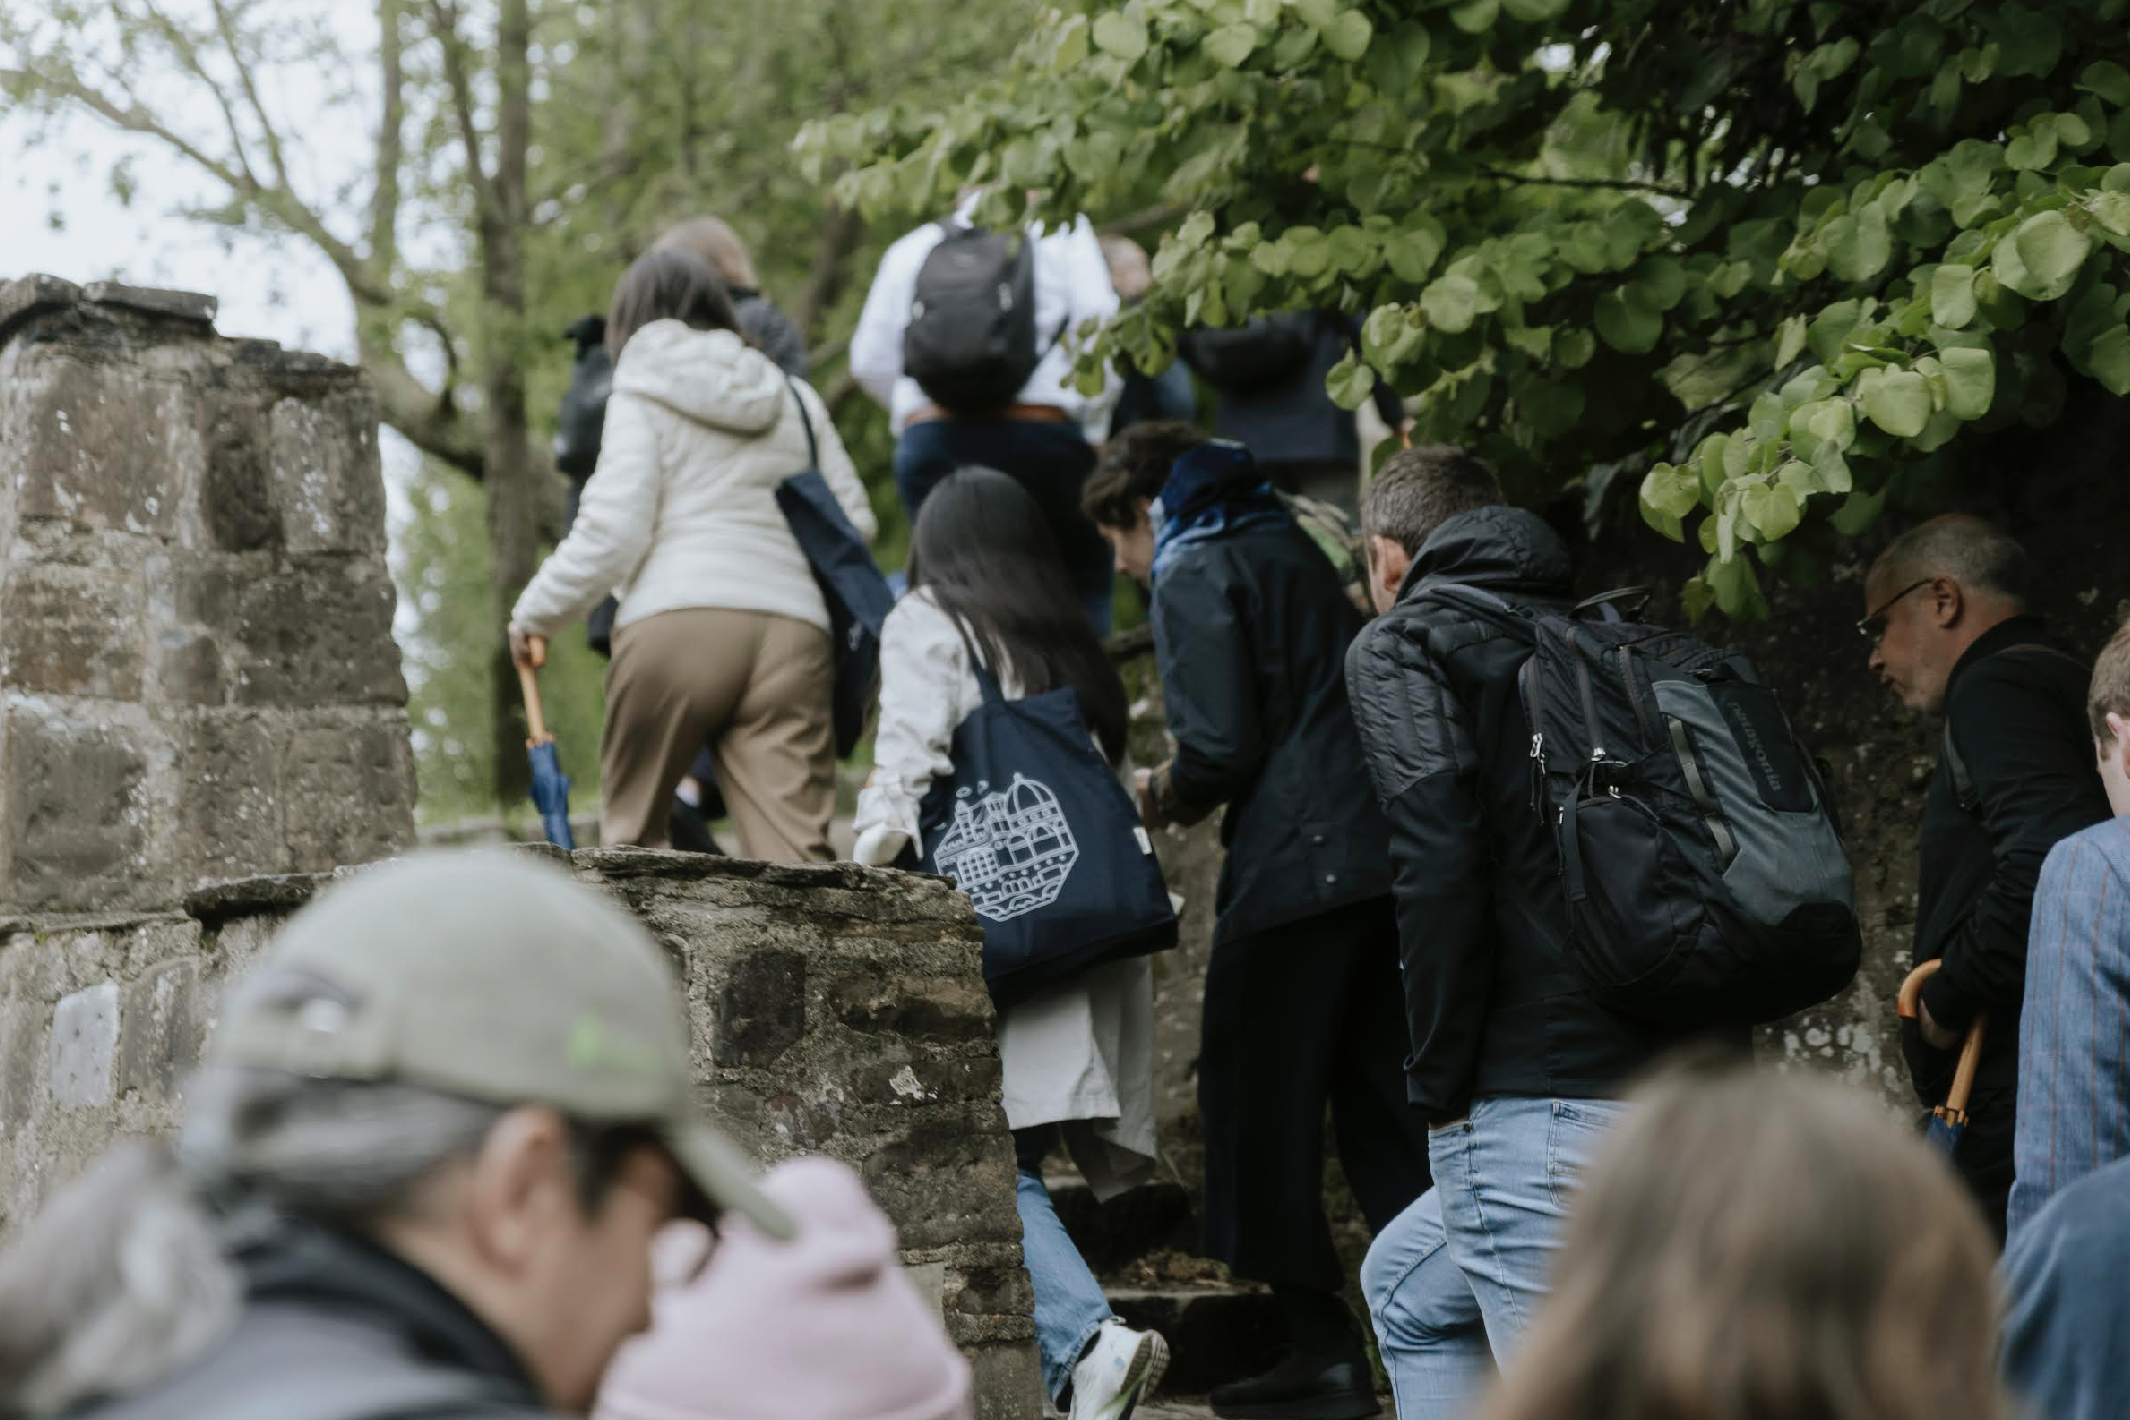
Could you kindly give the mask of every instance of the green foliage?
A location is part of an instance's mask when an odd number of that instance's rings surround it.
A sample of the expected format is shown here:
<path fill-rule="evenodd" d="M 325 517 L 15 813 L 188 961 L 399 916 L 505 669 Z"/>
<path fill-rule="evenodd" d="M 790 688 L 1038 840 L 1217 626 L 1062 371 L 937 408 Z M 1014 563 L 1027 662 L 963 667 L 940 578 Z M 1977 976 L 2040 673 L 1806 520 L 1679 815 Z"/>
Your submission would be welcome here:
<path fill-rule="evenodd" d="M 1181 329 L 1310 305 L 1365 314 L 1361 353 L 1331 371 L 1329 392 L 1351 406 L 1382 379 L 1406 396 L 1417 436 L 1472 444 L 1527 498 L 1544 497 L 1600 467 L 1636 468 L 1647 523 L 1710 554 L 1687 602 L 1748 616 L 1764 605 L 1755 562 L 1792 575 L 1825 559 L 1784 553 L 1782 540 L 1861 533 L 1898 483 L 1932 487 L 1948 445 L 1966 431 L 2053 420 L 2070 374 L 2130 393 L 2130 0 L 1925 0 L 1905 6 L 1667 0 L 1088 0 L 1033 30 L 1006 71 L 949 95 L 807 126 L 797 146 L 816 173 L 850 162 L 837 190 L 867 213 L 936 208 L 962 182 L 993 183 L 992 218 L 1025 189 L 1045 214 L 1120 212 L 1154 198 L 1179 214 L 1154 260 L 1155 290 L 1109 326 L 1093 354 L 1165 359 Z"/>
<path fill-rule="evenodd" d="M 406 489 L 406 509 L 393 523 L 393 570 L 401 607 L 400 639 L 409 688 L 420 818 L 435 823 L 495 812 L 494 739 L 488 730 L 494 668 L 485 498 L 480 486 L 431 465 L 420 470 Z M 604 661 L 591 651 L 579 626 L 556 636 L 539 679 L 545 713 L 566 773 L 572 777 L 572 810 L 594 807 L 598 797 Z M 525 803 L 501 805 L 511 814 L 529 813 Z"/>

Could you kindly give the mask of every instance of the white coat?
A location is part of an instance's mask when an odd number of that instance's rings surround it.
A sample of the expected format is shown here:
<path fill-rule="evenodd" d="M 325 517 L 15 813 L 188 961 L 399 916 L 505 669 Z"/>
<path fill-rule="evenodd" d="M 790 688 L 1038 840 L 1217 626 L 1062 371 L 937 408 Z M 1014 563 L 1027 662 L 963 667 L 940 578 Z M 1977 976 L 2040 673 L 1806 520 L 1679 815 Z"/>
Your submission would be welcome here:
<path fill-rule="evenodd" d="M 1059 1123 L 1072 1157 L 1099 1200 L 1146 1180 L 1157 1157 L 1151 1078 L 1152 1034 L 1151 973 L 1146 957 L 1104 964 L 1002 1012 L 997 1027 L 1004 1081 L 1004 1106 L 1011 1129 Z M 905 842 L 918 839 L 918 808 L 934 779 L 952 774 L 951 739 L 964 718 L 981 704 L 981 693 L 959 625 L 921 589 L 901 600 L 887 619 L 882 635 L 880 708 L 873 773 L 859 799 L 854 824 L 860 838 L 859 861 L 891 862 Z M 1008 698 L 1018 698 L 1021 689 L 1004 675 L 1000 687 Z"/>
<path fill-rule="evenodd" d="M 816 581 L 774 498 L 777 485 L 807 467 L 808 449 L 800 402 L 812 424 L 822 473 L 857 530 L 870 541 L 877 527 L 862 485 L 819 396 L 803 381 L 788 382 L 774 362 L 730 331 L 698 331 L 675 319 L 648 322 L 628 341 L 615 368 L 597 467 L 583 492 L 574 526 L 520 595 L 512 622 L 533 634 L 549 635 L 581 617 L 611 591 L 619 600 L 616 628 L 668 610 L 702 608 L 765 612 L 830 629 L 828 611 Z"/>

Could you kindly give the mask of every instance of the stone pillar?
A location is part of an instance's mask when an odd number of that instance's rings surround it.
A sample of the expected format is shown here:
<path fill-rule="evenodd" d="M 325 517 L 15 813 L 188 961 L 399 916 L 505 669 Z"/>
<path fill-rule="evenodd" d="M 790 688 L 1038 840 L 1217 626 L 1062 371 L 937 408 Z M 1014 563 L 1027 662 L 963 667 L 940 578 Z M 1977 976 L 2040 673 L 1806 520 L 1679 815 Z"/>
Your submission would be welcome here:
<path fill-rule="evenodd" d="M 216 337 L 211 297 L 34 276 L 0 286 L 0 915 L 172 907 L 203 879 L 329 867 L 383 856 L 411 842 L 414 791 L 403 678 L 391 630 L 395 594 L 386 569 L 376 401 L 357 369 L 267 343 Z"/>

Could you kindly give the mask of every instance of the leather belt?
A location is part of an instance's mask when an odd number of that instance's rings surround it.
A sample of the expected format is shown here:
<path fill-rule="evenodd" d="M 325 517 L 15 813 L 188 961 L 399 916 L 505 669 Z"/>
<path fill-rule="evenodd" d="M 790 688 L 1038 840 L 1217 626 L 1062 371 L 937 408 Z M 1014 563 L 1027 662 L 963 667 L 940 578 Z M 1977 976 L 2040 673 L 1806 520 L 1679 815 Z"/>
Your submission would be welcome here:
<path fill-rule="evenodd" d="M 934 403 L 927 403 L 914 411 L 907 421 L 908 425 L 964 418 L 987 418 L 1040 423 L 1073 423 L 1076 417 L 1056 405 L 1032 403 L 1017 403 L 990 414 L 973 416 L 957 415 Z"/>

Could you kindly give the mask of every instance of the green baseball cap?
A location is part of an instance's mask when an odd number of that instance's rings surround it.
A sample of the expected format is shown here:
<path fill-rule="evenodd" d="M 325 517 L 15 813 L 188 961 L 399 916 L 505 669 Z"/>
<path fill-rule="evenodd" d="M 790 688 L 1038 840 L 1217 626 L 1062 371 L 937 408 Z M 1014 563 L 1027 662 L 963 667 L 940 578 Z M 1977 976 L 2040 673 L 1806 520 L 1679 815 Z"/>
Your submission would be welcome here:
<path fill-rule="evenodd" d="M 695 1103 L 681 984 L 664 954 L 635 919 L 561 870 L 520 851 L 478 849 L 421 853 L 368 868 L 324 892 L 287 922 L 254 973 L 297 974 L 331 988 L 325 994 L 235 990 L 206 1053 L 209 1060 L 330 1079 L 406 1082 L 498 1106 L 546 1105 L 582 1123 L 644 1126 L 657 1133 L 686 1177 L 715 1206 L 740 1213 L 771 1237 L 789 1238 L 795 1229 L 788 1215 L 758 1189 L 754 1164 L 700 1115 Z"/>

